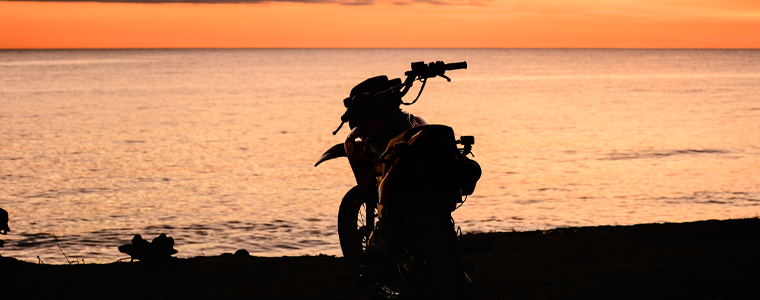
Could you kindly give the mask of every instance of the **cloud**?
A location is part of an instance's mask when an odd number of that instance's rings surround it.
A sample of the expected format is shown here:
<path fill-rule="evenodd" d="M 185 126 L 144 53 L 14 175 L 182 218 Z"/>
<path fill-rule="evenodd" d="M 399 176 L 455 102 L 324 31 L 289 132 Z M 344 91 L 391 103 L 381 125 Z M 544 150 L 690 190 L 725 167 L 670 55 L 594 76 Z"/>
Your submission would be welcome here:
<path fill-rule="evenodd" d="M 59 2 L 63 3 L 70 2 L 86 2 L 109 3 L 129 3 L 152 4 L 169 4 L 173 3 L 196 4 L 253 4 L 276 3 L 301 3 L 324 4 L 357 5 L 371 5 L 376 4 L 376 0 L 9 0 L 17 2 Z M 424 3 L 436 5 L 461 4 L 471 5 L 471 2 L 463 2 L 460 0 L 402 0 L 400 1 L 387 1 L 389 3 L 400 5 L 410 5 L 416 3 Z M 385 0 L 381 0 L 377 2 L 387 2 Z"/>
<path fill-rule="evenodd" d="M 9 1 L 24 2 L 57 2 L 61 3 L 72 2 L 85 2 L 108 3 L 128 3 L 151 4 L 169 4 L 173 3 L 196 4 L 252 4 L 275 3 L 313 3 L 317 4 L 322 3 L 330 3 L 348 5 L 370 5 L 374 4 L 375 0 L 11 0 Z"/>
<path fill-rule="evenodd" d="M 435 0 L 404 0 L 402 1 L 398 1 L 392 2 L 392 4 L 399 5 L 403 6 L 410 5 L 417 3 L 425 3 L 435 5 L 447 5 L 456 3 L 457 2 L 453 2 L 449 1 L 450 2 Z"/>
<path fill-rule="evenodd" d="M 476 6 L 481 5 L 494 0 L 0 0 L 1 1 L 28 2 L 56 2 L 63 3 L 72 2 L 120 3 L 155 4 L 227 4 L 256 4 L 279 3 L 299 3 L 322 4 L 336 4 L 353 6 L 372 5 L 379 3 L 385 3 L 404 6 L 420 3 L 432 5 L 461 5 Z"/>

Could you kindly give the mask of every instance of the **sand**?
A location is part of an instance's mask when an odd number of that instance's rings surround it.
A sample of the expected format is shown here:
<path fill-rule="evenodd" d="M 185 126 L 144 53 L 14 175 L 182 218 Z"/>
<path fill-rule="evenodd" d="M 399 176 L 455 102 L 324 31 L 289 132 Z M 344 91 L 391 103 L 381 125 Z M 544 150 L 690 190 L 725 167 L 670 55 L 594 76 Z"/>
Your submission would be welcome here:
<path fill-rule="evenodd" d="M 760 218 L 620 226 L 564 228 L 545 231 L 470 234 L 463 237 L 464 242 L 492 242 L 492 252 L 465 255 L 465 263 L 475 267 L 470 274 L 474 284 L 472 299 L 760 299 Z M 330 256 L 312 256 L 267 258 L 225 254 L 220 256 L 179 259 L 164 265 L 151 265 L 136 261 L 106 264 L 44 265 L 16 261 L 11 258 L 3 258 L 0 264 L 0 299 L 366 299 L 350 276 L 342 258 Z"/>

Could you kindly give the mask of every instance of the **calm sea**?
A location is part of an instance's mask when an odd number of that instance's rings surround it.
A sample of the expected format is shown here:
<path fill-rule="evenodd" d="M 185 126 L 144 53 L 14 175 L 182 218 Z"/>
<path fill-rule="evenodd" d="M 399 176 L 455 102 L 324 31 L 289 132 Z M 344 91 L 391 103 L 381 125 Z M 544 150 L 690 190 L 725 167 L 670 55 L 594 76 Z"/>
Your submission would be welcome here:
<path fill-rule="evenodd" d="M 261 256 L 340 254 L 335 218 L 342 195 L 354 185 L 346 160 L 333 160 L 314 169 L 313 164 L 325 150 L 344 139 L 348 129 L 331 136 L 344 109 L 341 101 L 356 83 L 376 75 L 402 76 L 413 61 L 468 61 L 469 69 L 448 73 L 453 80 L 431 79 L 418 103 L 406 109 L 430 122 L 451 125 L 458 135 L 475 135 L 474 155 L 485 171 L 474 195 L 453 215 L 464 232 L 531 230 L 570 226 L 611 225 L 752 217 L 760 212 L 760 50 L 298 50 L 126 50 L 0 51 L 0 206 L 11 213 L 10 231 L 0 254 L 33 262 L 66 263 L 62 251 L 72 260 L 107 264 L 127 256 L 116 249 L 139 233 L 150 240 L 162 232 L 174 238 L 179 257 L 220 254 L 242 249 Z"/>

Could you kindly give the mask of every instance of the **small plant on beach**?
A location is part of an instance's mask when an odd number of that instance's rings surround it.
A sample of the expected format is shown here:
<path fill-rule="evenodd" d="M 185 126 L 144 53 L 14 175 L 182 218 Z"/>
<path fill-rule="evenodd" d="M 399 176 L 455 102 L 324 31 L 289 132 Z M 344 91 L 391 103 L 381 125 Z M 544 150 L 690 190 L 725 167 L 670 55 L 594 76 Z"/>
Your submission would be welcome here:
<path fill-rule="evenodd" d="M 59 249 L 64 256 L 67 261 L 68 264 L 70 265 L 74 263 L 80 263 L 76 260 L 69 260 L 68 256 L 64 253 L 55 234 L 53 233 L 54 238 Z M 38 258 L 39 260 L 39 255 Z M 41 258 L 40 261 L 41 263 Z"/>

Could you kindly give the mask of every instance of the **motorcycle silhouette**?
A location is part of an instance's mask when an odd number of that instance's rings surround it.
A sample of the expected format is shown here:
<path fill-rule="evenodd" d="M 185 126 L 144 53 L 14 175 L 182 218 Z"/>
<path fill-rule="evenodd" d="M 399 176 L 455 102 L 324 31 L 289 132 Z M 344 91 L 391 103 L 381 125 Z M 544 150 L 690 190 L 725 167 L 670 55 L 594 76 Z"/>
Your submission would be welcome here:
<path fill-rule="evenodd" d="M 351 273 L 367 296 L 372 299 L 465 299 L 471 292 L 471 282 L 463 267 L 461 235 L 451 216 L 452 212 L 461 206 L 472 193 L 481 174 L 480 166 L 468 157 L 471 153 L 474 137 L 466 136 L 456 139 L 452 128 L 444 125 L 425 125 L 405 129 L 401 134 L 378 141 L 366 137 L 356 138 L 353 134 L 343 143 L 334 146 L 322 155 L 315 167 L 326 160 L 347 156 L 357 183 L 342 199 L 338 216 L 338 230 L 342 251 Z M 439 61 L 434 63 L 415 62 L 411 64 L 412 70 L 405 72 L 406 80 L 395 79 L 389 80 L 384 76 L 371 78 L 354 88 L 351 97 L 345 99 L 346 113 L 341 117 L 342 123 L 333 134 L 337 133 L 345 122 L 371 117 L 384 108 L 415 103 L 424 89 L 427 78 L 442 77 L 450 81 L 445 71 L 468 68 L 466 62 L 448 64 Z M 414 101 L 407 103 L 401 100 L 416 81 L 422 81 L 422 86 Z M 360 93 L 364 87 L 378 83 L 383 89 Z"/>

